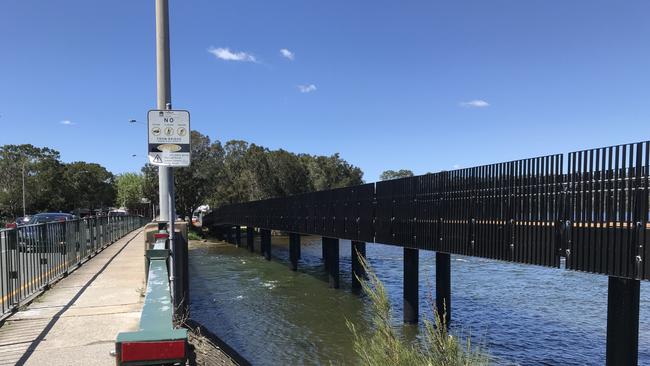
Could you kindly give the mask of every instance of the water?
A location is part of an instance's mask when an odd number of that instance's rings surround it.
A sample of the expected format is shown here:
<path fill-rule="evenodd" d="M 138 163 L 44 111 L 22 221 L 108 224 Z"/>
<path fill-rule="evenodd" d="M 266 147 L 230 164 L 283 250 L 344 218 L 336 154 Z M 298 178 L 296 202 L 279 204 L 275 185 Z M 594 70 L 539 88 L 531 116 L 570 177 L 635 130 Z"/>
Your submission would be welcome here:
<path fill-rule="evenodd" d="M 341 290 L 329 289 L 321 258 L 320 237 L 302 237 L 302 256 L 297 273 L 288 269 L 288 238 L 273 237 L 273 261 L 269 262 L 256 253 L 228 244 L 194 243 L 190 250 L 191 314 L 255 365 L 282 365 L 357 364 L 351 335 L 346 325 L 346 319 L 351 320 L 363 332 L 368 330 L 369 314 L 364 299 L 350 292 L 350 241 L 340 240 Z M 607 277 L 563 270 L 521 265 L 470 257 L 452 256 L 452 319 L 455 329 L 471 335 L 474 342 L 483 342 L 497 364 L 514 365 L 604 365 L 605 351 L 607 297 Z M 393 305 L 394 323 L 409 340 L 417 336 L 418 327 L 401 325 L 402 309 L 402 248 L 375 244 L 367 244 L 367 258 L 387 289 Z M 435 256 L 433 252 L 420 251 L 420 314 L 428 317 L 431 313 L 430 299 L 435 295 Z M 639 365 L 650 364 L 649 283 L 641 283 L 641 294 L 639 353 Z"/>

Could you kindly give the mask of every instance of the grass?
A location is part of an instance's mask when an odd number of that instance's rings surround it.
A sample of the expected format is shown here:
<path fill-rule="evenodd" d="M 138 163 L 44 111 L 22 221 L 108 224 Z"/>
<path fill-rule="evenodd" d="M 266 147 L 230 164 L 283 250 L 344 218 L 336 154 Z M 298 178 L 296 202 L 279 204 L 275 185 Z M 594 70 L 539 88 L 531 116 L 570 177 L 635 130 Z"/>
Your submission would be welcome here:
<path fill-rule="evenodd" d="M 434 311 L 434 320 L 424 319 L 424 335 L 421 340 L 410 343 L 401 338 L 391 323 L 391 307 L 386 290 L 383 285 L 364 258 L 360 256 L 361 262 L 367 274 L 367 279 L 360 279 L 364 293 L 368 296 L 372 311 L 371 334 L 360 334 L 352 322 L 346 321 L 348 327 L 353 334 L 354 340 L 354 349 L 360 360 L 360 364 L 367 366 L 402 365 L 407 366 L 423 365 L 432 366 L 466 366 L 489 365 L 489 355 L 480 347 L 473 346 L 469 337 L 465 338 L 464 347 L 458 337 L 449 333 L 443 316 Z"/>
<path fill-rule="evenodd" d="M 189 230 L 188 231 L 188 240 L 201 240 L 203 239 L 201 235 L 197 232 L 191 229 Z"/>

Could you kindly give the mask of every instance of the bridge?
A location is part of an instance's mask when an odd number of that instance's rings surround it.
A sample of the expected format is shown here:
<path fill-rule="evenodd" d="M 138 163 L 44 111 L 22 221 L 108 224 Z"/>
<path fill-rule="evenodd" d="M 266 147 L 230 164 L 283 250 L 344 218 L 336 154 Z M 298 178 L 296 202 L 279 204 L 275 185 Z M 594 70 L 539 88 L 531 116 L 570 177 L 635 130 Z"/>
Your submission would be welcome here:
<path fill-rule="evenodd" d="M 331 287 L 339 288 L 339 239 L 352 240 L 353 278 L 363 275 L 358 256 L 365 256 L 365 243 L 379 243 L 404 247 L 404 322 L 418 322 L 418 250 L 436 251 L 436 308 L 449 319 L 452 310 L 450 254 L 473 256 L 525 264 L 579 271 L 609 276 L 608 295 L 606 360 L 608 365 L 637 365 L 640 281 L 650 279 L 650 245 L 646 244 L 648 236 L 650 142 L 646 141 L 513 161 L 286 197 L 222 206 L 204 219 L 204 224 L 226 235 L 228 242 L 241 244 L 241 226 L 246 226 L 246 246 L 254 251 L 255 227 L 259 230 L 262 254 L 271 260 L 271 229 L 290 233 L 290 267 L 296 271 L 300 257 L 300 235 L 322 235 L 323 256 Z M 360 285 L 353 280 L 353 288 Z"/>

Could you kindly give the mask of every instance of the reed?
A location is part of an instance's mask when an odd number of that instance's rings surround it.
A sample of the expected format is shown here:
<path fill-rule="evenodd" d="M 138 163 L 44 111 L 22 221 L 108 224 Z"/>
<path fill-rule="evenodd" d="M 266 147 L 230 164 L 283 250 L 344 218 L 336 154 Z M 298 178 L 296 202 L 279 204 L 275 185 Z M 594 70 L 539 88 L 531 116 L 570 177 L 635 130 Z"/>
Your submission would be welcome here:
<path fill-rule="evenodd" d="M 360 278 L 363 292 L 368 298 L 371 308 L 372 317 L 370 335 L 360 333 L 352 322 L 346 320 L 347 325 L 354 337 L 354 349 L 359 358 L 360 364 L 367 366 L 402 365 L 453 366 L 466 366 L 489 365 L 490 358 L 483 347 L 472 345 L 470 337 L 463 338 L 464 343 L 460 341 L 460 337 L 448 332 L 444 317 L 434 310 L 433 319 L 424 319 L 424 336 L 413 342 L 408 342 L 401 338 L 396 329 L 391 323 L 392 313 L 391 307 L 386 290 L 382 283 L 364 258 L 360 256 L 361 263 L 365 270 L 368 278 Z"/>

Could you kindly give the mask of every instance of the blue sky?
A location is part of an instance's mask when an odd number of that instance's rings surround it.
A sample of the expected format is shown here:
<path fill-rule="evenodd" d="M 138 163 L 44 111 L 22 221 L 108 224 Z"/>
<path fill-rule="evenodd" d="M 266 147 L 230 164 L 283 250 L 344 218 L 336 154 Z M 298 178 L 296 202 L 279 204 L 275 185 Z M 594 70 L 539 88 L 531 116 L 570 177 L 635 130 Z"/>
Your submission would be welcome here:
<path fill-rule="evenodd" d="M 316 154 L 340 153 L 343 158 L 364 169 L 366 181 L 375 181 L 383 170 L 406 168 L 422 173 L 641 140 L 649 138 L 650 96 L 650 3 L 646 1 L 430 1 L 322 1 L 306 0 L 284 1 L 188 1 L 170 0 L 173 107 L 191 110 L 193 128 L 218 140 L 242 139 L 272 148 Z M 0 3 L 0 144 L 27 143 L 59 149 L 64 161 L 86 160 L 101 163 L 116 173 L 137 170 L 145 163 L 146 124 L 128 124 L 131 118 L 145 123 L 147 110 L 155 107 L 155 50 L 154 1 L 45 1 L 23 0 Z"/>

